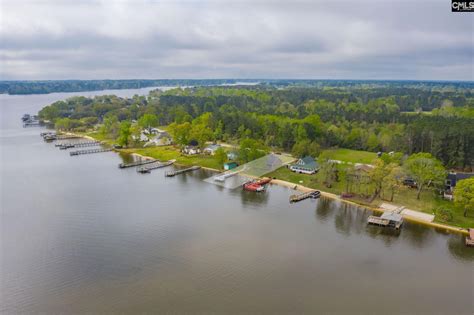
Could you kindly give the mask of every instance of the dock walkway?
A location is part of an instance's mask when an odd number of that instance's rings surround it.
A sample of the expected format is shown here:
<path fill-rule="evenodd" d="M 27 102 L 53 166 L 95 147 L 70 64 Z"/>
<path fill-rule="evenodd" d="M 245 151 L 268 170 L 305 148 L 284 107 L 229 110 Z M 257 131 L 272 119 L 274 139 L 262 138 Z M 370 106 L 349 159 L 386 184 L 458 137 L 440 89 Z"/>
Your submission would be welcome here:
<path fill-rule="evenodd" d="M 114 150 L 111 148 L 99 148 L 95 149 L 91 149 L 74 151 L 70 152 L 70 156 L 75 156 L 89 154 L 99 153 L 104 152 L 108 152 Z"/>
<path fill-rule="evenodd" d="M 300 194 L 294 195 L 290 195 L 289 200 L 290 203 L 298 202 L 309 198 L 316 199 L 320 197 L 321 195 L 320 191 L 316 190 L 311 190 L 313 191 L 305 192 Z"/>
<path fill-rule="evenodd" d="M 148 164 L 152 163 L 159 162 L 158 160 L 154 159 L 148 159 L 146 160 L 141 160 L 129 163 L 121 163 L 117 166 L 120 168 L 127 168 L 139 166 Z"/>
<path fill-rule="evenodd" d="M 171 161 L 163 162 L 165 163 L 158 161 L 154 161 L 154 163 L 150 163 L 138 168 L 137 171 L 137 172 L 142 173 L 150 173 L 151 171 L 152 170 L 169 166 L 173 164 L 176 160 L 169 160 Z"/>
<path fill-rule="evenodd" d="M 60 148 L 61 149 L 77 148 L 84 147 L 88 147 L 101 145 L 102 143 L 98 141 L 85 141 L 87 142 L 82 142 L 72 143 L 74 142 L 60 143 L 56 144 L 55 146 Z"/>
<path fill-rule="evenodd" d="M 187 168 L 183 169 L 166 172 L 165 175 L 167 177 L 173 177 L 180 174 L 185 174 L 183 173 L 189 172 L 200 169 L 202 167 L 200 166 L 194 166 Z"/>

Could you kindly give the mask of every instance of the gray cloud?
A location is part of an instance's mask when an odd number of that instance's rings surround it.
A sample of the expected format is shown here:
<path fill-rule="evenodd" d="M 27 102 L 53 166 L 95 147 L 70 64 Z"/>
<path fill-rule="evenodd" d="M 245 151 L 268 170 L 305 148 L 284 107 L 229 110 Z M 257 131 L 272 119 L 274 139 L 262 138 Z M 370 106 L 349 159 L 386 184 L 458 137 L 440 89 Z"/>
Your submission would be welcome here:
<path fill-rule="evenodd" d="M 219 78 L 223 77 L 270 78 L 426 79 L 435 80 L 474 80 L 474 20 L 470 14 L 451 13 L 448 0 L 410 1 L 379 1 L 375 0 L 349 1 L 146 1 L 111 0 L 105 1 L 84 0 L 80 1 L 42 0 L 36 1 L 2 0 L 1 5 L 0 35 L 1 79 L 69 79 L 136 78 Z"/>

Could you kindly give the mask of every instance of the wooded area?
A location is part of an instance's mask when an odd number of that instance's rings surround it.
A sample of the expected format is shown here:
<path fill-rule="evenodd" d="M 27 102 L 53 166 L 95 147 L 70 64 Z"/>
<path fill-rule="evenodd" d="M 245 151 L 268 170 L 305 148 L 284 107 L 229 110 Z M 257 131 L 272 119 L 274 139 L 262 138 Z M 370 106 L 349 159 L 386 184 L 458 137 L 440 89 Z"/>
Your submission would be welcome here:
<path fill-rule="evenodd" d="M 176 142 L 184 144 L 192 138 L 201 142 L 210 140 L 237 141 L 245 138 L 256 139 L 264 146 L 301 155 L 308 154 L 317 155 L 320 149 L 337 147 L 376 152 L 398 151 L 409 155 L 419 152 L 427 152 L 440 159 L 447 168 L 471 171 L 474 165 L 474 107 L 473 84 L 463 83 L 428 84 L 424 83 L 363 83 L 340 85 L 328 86 L 318 81 L 312 86 L 301 86 L 303 81 L 297 87 L 287 81 L 285 87 L 268 84 L 253 86 L 177 88 L 163 92 L 154 89 L 149 95 L 124 98 L 111 95 L 91 98 L 76 97 L 54 103 L 40 111 L 40 118 L 54 122 L 59 129 L 72 130 L 85 130 L 99 123 L 114 137 L 119 137 L 120 122 L 138 120 L 146 114 L 157 116 L 154 125 L 170 125 L 170 131 L 176 135 Z"/>

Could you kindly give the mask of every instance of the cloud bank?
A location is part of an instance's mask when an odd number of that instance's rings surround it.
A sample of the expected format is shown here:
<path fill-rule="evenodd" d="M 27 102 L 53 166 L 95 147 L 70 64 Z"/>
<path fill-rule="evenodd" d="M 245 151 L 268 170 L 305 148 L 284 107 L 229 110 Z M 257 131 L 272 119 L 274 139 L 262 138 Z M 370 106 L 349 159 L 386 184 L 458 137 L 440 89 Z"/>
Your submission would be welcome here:
<path fill-rule="evenodd" d="M 167 1 L 87 0 L 75 1 L 41 0 L 35 1 L 1 0 L 0 35 L 1 79 L 42 79 L 211 78 L 281 78 L 470 80 L 474 80 L 474 15 L 467 13 L 451 13 L 450 0 L 408 1 L 353 0 L 325 1 Z"/>

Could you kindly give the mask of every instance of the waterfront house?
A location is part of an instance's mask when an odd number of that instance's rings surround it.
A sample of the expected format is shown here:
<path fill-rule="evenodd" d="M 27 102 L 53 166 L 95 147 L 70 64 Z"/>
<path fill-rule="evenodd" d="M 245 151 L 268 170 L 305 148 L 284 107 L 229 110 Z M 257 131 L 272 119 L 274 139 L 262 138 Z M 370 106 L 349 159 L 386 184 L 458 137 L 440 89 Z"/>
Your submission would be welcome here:
<path fill-rule="evenodd" d="M 226 162 L 228 163 L 224 163 L 224 170 L 230 170 L 235 168 L 239 166 L 238 165 L 236 162 Z"/>
<path fill-rule="evenodd" d="M 182 153 L 183 153 L 187 155 L 194 155 L 199 154 L 201 153 L 201 149 L 197 146 L 192 145 L 188 145 L 184 147 L 183 146 Z"/>
<path fill-rule="evenodd" d="M 216 151 L 220 148 L 222 147 L 218 144 L 210 144 L 212 145 L 208 145 L 203 151 L 203 153 L 210 155 L 214 155 Z"/>
<path fill-rule="evenodd" d="M 466 179 L 467 179 L 474 176 L 474 173 L 449 173 L 445 181 L 445 190 L 448 192 L 453 192 L 454 188 L 457 185 L 455 184 L 461 180 Z"/>
<path fill-rule="evenodd" d="M 447 176 L 445 183 L 444 198 L 450 200 L 454 199 L 453 198 L 453 192 L 456 185 L 460 180 L 467 179 L 474 176 L 474 173 L 459 173 L 449 172 Z"/>
<path fill-rule="evenodd" d="M 294 172 L 308 174 L 312 174 L 316 173 L 319 169 L 319 166 L 315 159 L 309 156 L 305 156 L 307 157 L 301 158 L 295 163 L 290 166 L 290 170 Z"/>
<path fill-rule="evenodd" d="M 196 140 L 191 140 L 186 146 L 182 148 L 181 152 L 187 155 L 194 155 L 199 154 L 203 151 L 201 149 L 198 145 L 198 141 Z"/>

